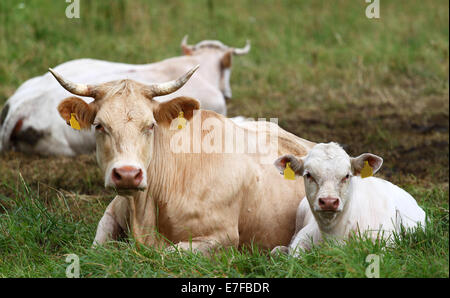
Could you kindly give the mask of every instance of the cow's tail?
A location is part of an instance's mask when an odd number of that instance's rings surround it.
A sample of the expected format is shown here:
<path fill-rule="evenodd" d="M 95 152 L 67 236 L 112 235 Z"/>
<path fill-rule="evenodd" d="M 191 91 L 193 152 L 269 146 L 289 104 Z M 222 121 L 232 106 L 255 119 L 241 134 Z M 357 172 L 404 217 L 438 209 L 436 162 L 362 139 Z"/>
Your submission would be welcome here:
<path fill-rule="evenodd" d="M 19 133 L 22 128 L 24 119 L 21 113 L 16 113 L 19 111 L 12 112 L 8 101 L 3 108 L 0 114 L 0 152 L 10 150 L 11 148 L 11 139 L 14 138 L 15 134 Z"/>
<path fill-rule="evenodd" d="M 6 124 L 6 120 L 8 116 L 9 110 L 9 103 L 6 103 L 0 113 L 0 152 L 7 149 L 3 149 L 5 148 L 4 141 L 5 129 L 7 125 Z"/>

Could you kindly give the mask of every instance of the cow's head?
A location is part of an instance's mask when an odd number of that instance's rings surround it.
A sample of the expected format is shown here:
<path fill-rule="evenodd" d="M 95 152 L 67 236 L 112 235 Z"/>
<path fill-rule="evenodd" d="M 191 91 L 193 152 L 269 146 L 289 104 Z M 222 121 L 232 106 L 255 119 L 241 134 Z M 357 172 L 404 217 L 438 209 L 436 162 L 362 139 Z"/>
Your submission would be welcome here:
<path fill-rule="evenodd" d="M 297 158 L 291 155 L 285 155 L 277 159 L 274 164 L 280 171 L 284 171 L 288 162 L 297 176 L 304 176 L 306 195 L 312 211 L 320 216 L 333 217 L 345 207 L 348 197 L 350 179 L 354 176 L 360 175 L 362 169 L 366 160 L 372 168 L 374 173 L 379 170 L 383 162 L 382 158 L 369 153 L 365 153 L 355 158 L 351 157 L 336 143 L 322 143 L 314 146 L 305 157 Z"/>
<path fill-rule="evenodd" d="M 200 42 L 195 45 L 191 45 L 187 44 L 187 40 L 188 36 L 186 35 L 183 39 L 181 43 L 181 47 L 184 55 L 188 55 L 192 56 L 196 55 L 200 55 L 206 52 L 214 51 L 218 55 L 219 61 L 217 64 L 218 69 L 220 73 L 220 77 L 219 86 L 222 93 L 226 99 L 230 99 L 232 97 L 232 93 L 230 85 L 230 80 L 232 60 L 232 55 L 243 55 L 247 54 L 251 50 L 250 41 L 247 40 L 246 46 L 243 48 L 235 48 L 229 47 L 225 45 L 221 42 L 216 40 L 205 40 Z"/>
<path fill-rule="evenodd" d="M 91 125 L 95 127 L 97 160 L 100 167 L 105 172 L 105 187 L 111 187 L 119 190 L 126 189 L 145 189 L 147 185 L 147 169 L 153 154 L 154 146 L 154 135 L 156 130 L 165 129 L 183 110 L 185 118 L 189 120 L 192 116 L 193 110 L 199 108 L 199 102 L 191 98 L 179 97 L 167 102 L 159 103 L 151 98 L 172 93 L 184 85 L 198 67 L 198 65 L 177 80 L 158 84 L 146 85 L 130 80 L 115 81 L 97 85 L 88 85 L 72 83 L 50 69 L 50 71 L 64 88 L 73 94 L 92 97 L 96 100 L 89 104 L 77 97 L 69 97 L 62 101 L 58 107 L 59 114 L 68 124 L 73 114 L 82 129 L 90 129 Z"/>

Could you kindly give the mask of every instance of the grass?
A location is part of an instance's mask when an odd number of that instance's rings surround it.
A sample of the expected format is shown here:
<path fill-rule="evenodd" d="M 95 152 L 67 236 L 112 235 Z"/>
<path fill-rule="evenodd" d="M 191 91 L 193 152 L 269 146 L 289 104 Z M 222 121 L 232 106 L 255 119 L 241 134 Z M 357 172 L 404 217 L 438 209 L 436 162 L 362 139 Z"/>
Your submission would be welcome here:
<path fill-rule="evenodd" d="M 179 42 L 186 33 L 193 43 L 204 39 L 218 39 L 231 46 L 242 47 L 248 37 L 253 42 L 250 54 L 233 60 L 232 88 L 234 97 L 228 104 L 229 116 L 277 117 L 281 126 L 294 134 L 313 141 L 337 141 L 353 156 L 367 151 L 382 156 L 385 162 L 379 176 L 386 178 L 410 192 L 429 215 L 430 223 L 425 232 L 410 233 L 392 247 L 384 249 L 367 241 L 354 239 L 344 246 L 327 243 L 295 259 L 283 256 L 273 257 L 258 249 L 222 250 L 211 259 L 194 254 L 178 255 L 136 245 L 132 239 L 97 249 L 90 249 L 98 220 L 114 194 L 103 189 L 102 174 L 96 165 L 94 156 L 88 155 L 77 158 L 31 156 L 13 151 L 0 154 L 0 277 L 65 277 L 65 254 L 75 253 L 80 256 L 82 276 L 143 277 L 363 277 L 367 264 L 364 260 L 368 254 L 383 254 L 379 272 L 382 277 L 449 277 L 448 236 L 449 101 L 448 1 L 381 1 L 381 18 L 369 20 L 364 15 L 365 1 L 180 1 L 87 1 L 81 0 L 81 19 L 66 19 L 64 12 L 67 4 L 63 1 L 38 0 L 24 1 L 1 0 L 0 7 L 0 107 L 26 79 L 46 72 L 47 68 L 72 59 L 86 57 L 131 63 L 148 63 L 180 54 Z"/>
<path fill-rule="evenodd" d="M 449 223 L 447 193 L 436 189 L 428 190 L 410 189 L 412 194 L 428 199 L 420 202 L 425 208 L 431 221 L 424 232 L 420 230 L 408 233 L 397 239 L 394 245 L 387 248 L 382 244 L 356 237 L 342 247 L 330 242 L 302 254 L 300 259 L 284 256 L 272 256 L 256 247 L 246 248 L 240 251 L 233 249 L 222 249 L 211 258 L 187 252 L 181 256 L 175 252 L 169 253 L 140 245 L 130 239 L 126 242 L 114 242 L 102 247 L 90 248 L 96 224 L 91 218 L 100 216 L 105 205 L 91 200 L 82 200 L 78 197 L 69 197 L 62 195 L 51 201 L 44 201 L 23 182 L 22 186 L 17 193 L 17 197 L 11 199 L 1 198 L 12 205 L 10 209 L 0 215 L 0 251 L 2 252 L 0 266 L 0 276 L 7 277 L 15 276 L 28 277 L 65 277 L 66 265 L 65 259 L 68 254 L 76 253 L 80 258 L 81 268 L 81 276 L 88 277 L 363 277 L 368 264 L 365 261 L 368 254 L 376 254 L 382 256 L 380 264 L 380 277 L 427 277 L 448 276 L 448 227 Z M 74 208 L 80 208 L 91 211 L 87 219 L 84 212 L 74 212 Z M 430 207 L 438 202 L 445 207 L 438 208 Z"/>

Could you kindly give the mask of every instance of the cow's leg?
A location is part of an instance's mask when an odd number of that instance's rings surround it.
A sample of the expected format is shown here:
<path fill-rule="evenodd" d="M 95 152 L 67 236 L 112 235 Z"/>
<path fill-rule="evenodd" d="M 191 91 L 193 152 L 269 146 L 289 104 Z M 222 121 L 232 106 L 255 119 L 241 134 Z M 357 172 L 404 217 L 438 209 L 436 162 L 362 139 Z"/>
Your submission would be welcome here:
<path fill-rule="evenodd" d="M 102 244 L 109 240 L 117 240 L 119 236 L 128 230 L 129 226 L 129 203 L 127 198 L 120 196 L 116 196 L 111 202 L 108 206 L 105 212 L 98 225 L 96 235 L 92 246 Z"/>
<path fill-rule="evenodd" d="M 160 248 L 164 248 L 166 245 L 163 237 L 159 234 L 157 224 L 157 216 L 158 210 L 155 202 L 148 191 L 142 192 L 138 192 L 131 197 L 129 197 L 130 207 L 130 225 L 133 237 L 138 242 L 149 247 Z"/>
<path fill-rule="evenodd" d="M 199 252 L 203 254 L 208 255 L 215 250 L 220 247 L 227 247 L 232 246 L 237 247 L 239 243 L 239 237 L 238 230 L 236 227 L 235 231 L 230 231 L 227 233 L 222 233 L 217 235 L 213 235 L 206 237 L 195 237 L 190 241 L 183 241 L 178 243 L 174 246 L 171 246 L 167 249 L 170 251 L 179 250 L 177 251 L 190 250 L 194 252 Z"/>
<path fill-rule="evenodd" d="M 287 246 L 276 246 L 276 247 L 272 249 L 271 254 L 274 255 L 288 254 L 289 252 L 289 247 Z"/>

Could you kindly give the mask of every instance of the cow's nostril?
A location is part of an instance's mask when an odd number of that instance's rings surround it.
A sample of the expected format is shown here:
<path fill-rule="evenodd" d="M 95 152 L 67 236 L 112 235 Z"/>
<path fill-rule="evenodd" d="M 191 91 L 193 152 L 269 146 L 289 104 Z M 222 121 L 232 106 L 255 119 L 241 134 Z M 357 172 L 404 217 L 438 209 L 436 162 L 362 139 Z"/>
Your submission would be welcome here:
<path fill-rule="evenodd" d="M 136 174 L 134 178 L 137 179 L 142 179 L 142 170 L 139 170 L 137 174 Z"/>
<path fill-rule="evenodd" d="M 135 183 L 138 184 L 142 181 L 143 177 L 143 173 L 142 170 L 139 170 L 137 174 L 134 177 Z"/>
<path fill-rule="evenodd" d="M 115 168 L 113 170 L 113 179 L 118 181 L 122 179 L 121 175 L 119 174 Z"/>
<path fill-rule="evenodd" d="M 319 201 L 319 206 L 324 206 L 325 204 L 324 200 L 320 198 Z"/>

